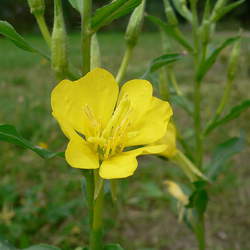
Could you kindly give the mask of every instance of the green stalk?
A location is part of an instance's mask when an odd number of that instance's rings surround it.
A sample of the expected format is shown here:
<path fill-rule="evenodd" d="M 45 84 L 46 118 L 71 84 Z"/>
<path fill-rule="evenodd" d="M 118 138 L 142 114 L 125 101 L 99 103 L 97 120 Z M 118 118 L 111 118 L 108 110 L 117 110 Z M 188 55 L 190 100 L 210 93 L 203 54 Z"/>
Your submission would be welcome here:
<path fill-rule="evenodd" d="M 203 140 L 202 136 L 201 117 L 201 82 L 200 82 L 195 79 L 194 86 L 194 112 L 193 116 L 195 132 L 196 156 L 196 164 L 198 168 L 202 168 L 203 150 Z M 199 28 L 197 12 L 197 0 L 192 0 L 191 3 L 192 17 L 193 15 L 192 22 L 193 37 L 194 45 L 194 55 L 195 72 L 197 72 L 199 65 L 201 62 L 199 55 L 201 51 L 200 44 L 200 39 L 198 31 Z"/>
<path fill-rule="evenodd" d="M 91 231 L 90 238 L 90 244 L 89 249 L 92 250 L 102 250 L 103 248 L 103 221 L 102 217 L 103 213 L 103 208 L 104 194 L 103 185 L 98 193 L 98 195 L 94 201 L 93 212 L 93 218 Z"/>
<path fill-rule="evenodd" d="M 91 227 L 93 220 L 94 196 L 94 187 L 95 189 L 94 180 L 94 175 L 93 170 L 86 170 L 85 172 L 84 170 L 84 175 L 86 182 L 86 192 L 87 198 L 86 196 L 88 206 L 89 218 L 89 223 Z"/>
<path fill-rule="evenodd" d="M 45 21 L 44 15 L 40 14 L 35 14 L 35 17 L 37 22 L 42 35 L 47 44 L 50 49 L 51 47 L 51 37 L 50 33 L 48 29 L 48 27 Z"/>
<path fill-rule="evenodd" d="M 204 216 L 202 216 L 199 220 L 198 224 L 196 225 L 195 232 L 196 238 L 198 242 L 199 250 L 205 250 L 206 248 L 205 233 Z"/>
<path fill-rule="evenodd" d="M 117 74 L 116 79 L 117 83 L 121 83 L 121 82 L 125 75 L 127 71 L 128 65 L 131 58 L 133 49 L 134 47 L 128 44 L 126 47 L 126 50 L 124 55 L 119 69 Z"/>
<path fill-rule="evenodd" d="M 91 55 L 91 38 L 92 34 L 91 29 L 91 20 L 92 4 L 92 0 L 83 0 L 83 8 L 81 18 L 81 34 L 82 54 L 82 74 L 84 75 L 90 71 L 91 61 L 90 59 Z"/>

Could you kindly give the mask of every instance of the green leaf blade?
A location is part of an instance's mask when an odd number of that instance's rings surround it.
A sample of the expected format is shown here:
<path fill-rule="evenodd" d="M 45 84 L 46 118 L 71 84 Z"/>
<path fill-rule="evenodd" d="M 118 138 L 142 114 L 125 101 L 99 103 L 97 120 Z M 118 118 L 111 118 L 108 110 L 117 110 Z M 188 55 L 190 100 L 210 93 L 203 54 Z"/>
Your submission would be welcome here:
<path fill-rule="evenodd" d="M 28 52 L 36 53 L 39 54 L 49 60 L 49 57 L 45 54 L 39 50 L 35 48 L 26 41 L 15 29 L 11 24 L 5 21 L 0 21 L 0 34 L 2 35 L 11 41 L 19 48 Z"/>
<path fill-rule="evenodd" d="M 129 13 L 136 7 L 141 3 L 141 0 L 116 0 L 96 10 L 91 23 L 93 32 L 95 32 L 102 27 L 110 23 L 114 20 L 119 18 Z"/>
<path fill-rule="evenodd" d="M 84 2 L 81 0 L 68 0 L 72 7 L 78 11 L 80 13 L 82 13 L 83 7 L 82 3 Z"/>
<path fill-rule="evenodd" d="M 228 38 L 228 39 L 224 41 L 221 45 L 214 49 L 214 50 L 204 62 L 202 63 L 201 64 L 196 75 L 196 78 L 198 82 L 201 82 L 203 78 L 204 78 L 206 74 L 209 70 L 214 64 L 215 63 L 218 56 L 222 50 L 240 39 L 240 37 L 238 36 L 236 37 Z"/>
<path fill-rule="evenodd" d="M 33 151 L 36 153 L 41 157 L 45 159 L 49 159 L 54 157 L 57 156 L 63 157 L 63 153 L 61 152 L 52 152 L 46 149 L 44 149 L 32 144 L 32 143 L 27 140 L 20 135 L 14 126 L 6 124 L 2 124 L 4 125 L 0 125 L 0 141 L 4 141 L 21 147 L 32 150 Z"/>
<path fill-rule="evenodd" d="M 219 174 L 224 169 L 222 169 L 224 165 L 230 158 L 236 154 L 240 153 L 245 147 L 245 140 L 242 136 L 240 137 L 234 137 L 220 144 L 216 147 L 211 160 L 210 164 L 206 167 L 205 171 L 207 176 L 213 180 L 215 180 Z"/>
<path fill-rule="evenodd" d="M 238 105 L 234 106 L 229 112 L 229 113 L 220 119 L 217 119 L 210 124 L 206 129 L 204 134 L 207 135 L 213 131 L 216 127 L 223 125 L 239 117 L 241 114 L 243 112 L 250 108 L 250 99 L 248 99 L 243 101 Z"/>
<path fill-rule="evenodd" d="M 190 52 L 193 52 L 193 49 L 189 42 L 187 41 L 181 32 L 178 28 L 174 27 L 163 22 L 160 18 L 154 16 L 148 15 L 147 14 L 147 18 L 153 23 L 160 29 L 162 29 L 165 33 L 176 41 L 186 49 Z"/>

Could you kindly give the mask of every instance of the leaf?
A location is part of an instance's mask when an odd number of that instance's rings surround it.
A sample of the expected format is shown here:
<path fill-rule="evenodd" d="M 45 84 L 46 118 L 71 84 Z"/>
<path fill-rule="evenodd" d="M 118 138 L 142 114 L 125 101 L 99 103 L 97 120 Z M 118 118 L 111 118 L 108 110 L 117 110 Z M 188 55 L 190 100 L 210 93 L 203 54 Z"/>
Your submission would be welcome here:
<path fill-rule="evenodd" d="M 185 18 L 191 23 L 193 18 L 192 15 L 192 14 L 187 7 L 185 3 L 184 4 L 182 0 L 182 2 L 179 0 L 174 0 L 172 1 L 176 9 L 181 16 Z"/>
<path fill-rule="evenodd" d="M 36 245 L 23 249 L 26 250 L 60 250 L 60 248 L 53 246 L 45 244 L 38 244 L 40 245 Z"/>
<path fill-rule="evenodd" d="M 201 64 L 199 68 L 197 73 L 196 78 L 198 82 L 202 82 L 201 81 L 209 70 L 214 64 L 215 63 L 218 56 L 223 49 L 232 44 L 241 38 L 238 36 L 236 37 L 234 37 L 226 39 L 223 43 L 212 52 L 206 60 L 202 63 Z"/>
<path fill-rule="evenodd" d="M 187 207 L 195 209 L 199 217 L 202 217 L 204 214 L 206 210 L 208 201 L 208 195 L 206 190 L 205 189 L 206 182 L 202 181 L 198 181 L 193 183 L 194 187 L 195 185 L 195 190 L 191 195 L 189 198 L 189 203 Z"/>
<path fill-rule="evenodd" d="M 214 22 L 218 22 L 219 18 L 220 19 L 229 12 L 240 5 L 244 2 L 246 1 L 244 0 L 238 0 L 240 1 L 236 1 L 226 6 L 225 6 L 218 10 L 218 13 L 215 18 Z"/>
<path fill-rule="evenodd" d="M 152 73 L 162 67 L 166 65 L 170 64 L 179 60 L 183 58 L 183 56 L 179 53 L 174 53 L 172 54 L 166 54 L 156 58 L 151 61 L 146 71 L 142 77 L 143 78 L 144 78 L 150 73 Z"/>
<path fill-rule="evenodd" d="M 206 129 L 204 134 L 207 135 L 213 130 L 217 127 L 227 123 L 232 120 L 238 118 L 242 112 L 246 111 L 250 106 L 250 99 L 244 101 L 238 105 L 235 106 L 230 110 L 228 114 L 223 117 L 224 118 L 214 120 Z"/>
<path fill-rule="evenodd" d="M 125 250 L 118 244 L 108 244 L 104 246 L 104 250 Z"/>
<path fill-rule="evenodd" d="M 32 143 L 25 139 L 19 134 L 14 126 L 6 124 L 2 125 L 0 125 L 0 141 L 3 141 L 11 143 L 21 147 L 29 149 L 33 151 L 43 158 L 48 159 L 58 156 L 63 157 L 64 153 L 62 152 L 52 152 L 46 149 L 43 149 L 37 146 L 32 144 Z"/>
<path fill-rule="evenodd" d="M 193 49 L 192 47 L 189 43 L 185 38 L 179 29 L 173 26 L 167 24 L 162 21 L 162 20 L 157 17 L 149 15 L 145 16 L 159 28 L 163 30 L 167 35 L 171 37 L 175 40 L 186 49 L 191 52 L 193 51 Z"/>
<path fill-rule="evenodd" d="M 223 169 L 222 169 L 224 165 L 230 158 L 236 154 L 241 152 L 244 149 L 245 145 L 245 141 L 243 137 L 241 136 L 242 137 L 237 137 L 231 138 L 228 140 L 220 144 L 216 147 L 211 160 L 210 164 L 206 167 L 205 171 L 207 176 L 212 179 L 215 180 L 218 175 Z"/>
<path fill-rule="evenodd" d="M 93 32 L 95 32 L 102 27 L 110 23 L 114 20 L 129 13 L 130 12 L 141 3 L 141 0 L 115 0 L 111 2 L 111 3 L 104 6 L 96 10 L 96 11 L 92 19 L 92 26 Z"/>
<path fill-rule="evenodd" d="M 9 23 L 5 21 L 0 21 L 0 34 L 1 34 L 13 42 L 17 47 L 26 51 L 39 54 L 49 60 L 49 57 L 39 50 L 35 48 L 26 41 L 21 35 L 17 33 L 13 26 Z"/>
<path fill-rule="evenodd" d="M 189 115 L 193 115 L 193 109 L 194 111 L 193 105 L 186 97 L 178 95 L 171 95 L 170 98 L 170 102 L 180 107 L 188 113 Z"/>
<path fill-rule="evenodd" d="M 75 9 L 81 13 L 82 13 L 83 7 L 82 5 L 83 1 L 81 0 L 68 0 L 74 9 Z"/>

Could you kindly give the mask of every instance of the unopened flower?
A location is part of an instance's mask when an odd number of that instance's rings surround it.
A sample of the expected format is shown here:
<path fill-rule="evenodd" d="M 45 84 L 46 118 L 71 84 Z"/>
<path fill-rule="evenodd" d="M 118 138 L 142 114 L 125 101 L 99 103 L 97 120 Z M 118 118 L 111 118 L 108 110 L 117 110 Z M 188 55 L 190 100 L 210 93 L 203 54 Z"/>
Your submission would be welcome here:
<path fill-rule="evenodd" d="M 138 165 L 136 157 L 142 154 L 158 154 L 166 149 L 166 144 L 151 145 L 164 136 L 170 118 L 172 114 L 172 110 L 169 103 L 152 96 L 153 89 L 151 84 L 145 80 L 132 80 L 125 83 L 122 87 L 119 94 L 119 88 L 113 76 L 107 71 L 101 68 L 97 68 L 76 81 L 63 80 L 56 86 L 52 92 L 51 100 L 53 115 L 59 123 L 65 135 L 68 137 L 69 141 L 65 154 L 66 160 L 72 167 L 83 169 L 99 169 L 99 174 L 103 179 L 124 178 L 133 174 Z M 130 148 L 136 146 L 135 150 Z"/>

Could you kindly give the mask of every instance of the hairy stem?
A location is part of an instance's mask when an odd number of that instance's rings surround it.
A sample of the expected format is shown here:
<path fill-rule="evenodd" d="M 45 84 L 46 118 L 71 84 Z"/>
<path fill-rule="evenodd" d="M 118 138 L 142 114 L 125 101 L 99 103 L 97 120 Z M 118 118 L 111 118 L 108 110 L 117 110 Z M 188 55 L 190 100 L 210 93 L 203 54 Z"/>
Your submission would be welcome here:
<path fill-rule="evenodd" d="M 119 69 L 116 77 L 116 81 L 120 84 L 123 79 L 127 71 L 128 66 L 129 62 L 130 58 L 131 59 L 133 48 L 133 46 L 127 45 L 126 50 L 124 55 Z"/>
<path fill-rule="evenodd" d="M 83 8 L 81 18 L 81 31 L 82 59 L 82 74 L 84 75 L 90 71 L 91 59 L 90 61 L 91 53 L 91 35 L 92 37 L 91 28 L 91 20 L 92 4 L 92 0 L 83 0 Z"/>
<path fill-rule="evenodd" d="M 104 192 L 103 187 L 103 185 L 98 193 L 98 195 L 94 201 L 93 212 L 93 218 L 91 230 L 90 239 L 90 245 L 89 249 L 92 250 L 102 250 L 103 248 L 103 244 L 102 240 L 103 236 L 103 221 L 102 217 L 103 213 L 102 214 L 103 208 Z"/>
<path fill-rule="evenodd" d="M 51 45 L 51 37 L 50 33 L 48 29 L 48 27 L 45 21 L 44 15 L 40 14 L 36 14 L 35 17 L 37 22 L 42 35 L 47 44 L 50 49 Z"/>

